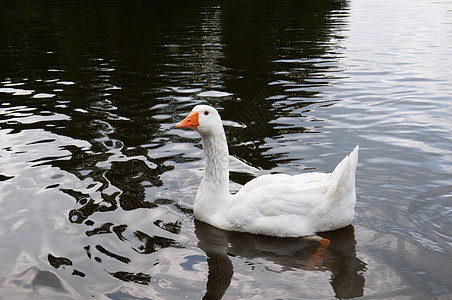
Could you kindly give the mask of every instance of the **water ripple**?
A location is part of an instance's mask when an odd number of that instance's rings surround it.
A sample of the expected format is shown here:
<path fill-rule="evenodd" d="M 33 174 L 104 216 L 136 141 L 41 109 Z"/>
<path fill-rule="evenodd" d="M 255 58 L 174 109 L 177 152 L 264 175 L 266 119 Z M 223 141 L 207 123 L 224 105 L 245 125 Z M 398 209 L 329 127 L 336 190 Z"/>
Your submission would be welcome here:
<path fill-rule="evenodd" d="M 326 1 L 305 3 L 301 1 L 220 3 L 201 1 L 173 4 L 70 3 L 43 7 L 40 2 L 2 5 L 0 61 L 4 78 L 0 78 L 0 226 L 1 244 L 0 297 L 108 298 L 202 298 L 202 293 L 228 298 L 348 298 L 447 297 L 450 293 L 448 281 L 451 240 L 451 132 L 450 72 L 445 63 L 450 60 L 449 4 L 445 1 Z M 201 143 L 197 132 L 177 130 L 173 126 L 187 115 L 194 105 L 208 103 L 218 108 L 223 118 L 231 156 L 231 190 L 235 191 L 252 178 L 261 174 L 329 171 L 357 144 L 361 145 L 357 182 L 358 201 L 354 223 L 342 231 L 323 234 L 332 241 L 324 260 L 313 271 L 305 267 L 315 244 L 301 240 L 281 240 L 225 232 L 194 221 L 193 200 L 203 172 Z"/>

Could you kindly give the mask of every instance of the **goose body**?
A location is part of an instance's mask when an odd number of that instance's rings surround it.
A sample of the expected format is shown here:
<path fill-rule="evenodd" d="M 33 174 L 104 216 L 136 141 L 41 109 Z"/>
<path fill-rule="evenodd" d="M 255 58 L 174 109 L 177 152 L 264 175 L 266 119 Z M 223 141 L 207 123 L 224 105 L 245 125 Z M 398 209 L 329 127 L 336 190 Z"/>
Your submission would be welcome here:
<path fill-rule="evenodd" d="M 315 172 L 296 175 L 276 174 L 263 175 L 248 182 L 236 194 L 230 195 L 229 190 L 229 154 L 225 134 L 219 114 L 213 107 L 205 105 L 197 105 L 185 119 L 176 125 L 177 128 L 187 128 L 197 130 L 201 136 L 205 157 L 205 173 L 197 192 L 194 204 L 194 212 L 197 219 L 224 230 L 245 232 L 282 237 L 296 237 L 313 235 L 318 232 L 328 231 L 338 229 L 349 225 L 354 217 L 354 209 L 356 201 L 355 188 L 355 173 L 358 157 L 358 146 L 338 164 L 332 173 L 321 173 Z"/>

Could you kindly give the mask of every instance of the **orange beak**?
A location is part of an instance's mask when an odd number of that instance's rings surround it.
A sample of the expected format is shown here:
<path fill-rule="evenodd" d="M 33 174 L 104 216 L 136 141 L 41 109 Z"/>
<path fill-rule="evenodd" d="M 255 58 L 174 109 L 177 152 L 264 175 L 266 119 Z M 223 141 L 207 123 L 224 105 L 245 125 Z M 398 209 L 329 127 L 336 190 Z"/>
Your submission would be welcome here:
<path fill-rule="evenodd" d="M 198 121 L 198 112 L 196 112 L 192 111 L 186 118 L 177 124 L 176 125 L 175 127 L 177 128 L 188 129 L 196 129 L 199 124 Z"/>

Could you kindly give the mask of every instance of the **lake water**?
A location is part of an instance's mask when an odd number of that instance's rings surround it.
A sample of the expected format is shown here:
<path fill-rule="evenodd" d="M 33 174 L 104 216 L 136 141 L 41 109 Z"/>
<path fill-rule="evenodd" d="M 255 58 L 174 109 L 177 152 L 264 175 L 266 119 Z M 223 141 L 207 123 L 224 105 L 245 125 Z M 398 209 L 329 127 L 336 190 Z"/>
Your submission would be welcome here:
<path fill-rule="evenodd" d="M 0 299 L 221 299 L 321 299 L 344 298 L 385 299 L 452 299 L 452 2 L 444 0 L 264 1 L 79 1 L 32 0 L 2 3 L 0 18 Z M 321 235 L 332 241 L 322 260 L 311 266 L 308 262 L 318 244 L 304 239 L 284 239 L 221 231 L 194 219 L 193 200 L 203 172 L 202 150 L 198 133 L 173 128 L 195 104 L 208 103 L 218 108 L 224 120 L 231 156 L 231 188 L 234 192 L 254 176 L 275 172 L 293 174 L 312 171 L 328 172 L 359 143 L 356 216 L 351 226 Z"/>

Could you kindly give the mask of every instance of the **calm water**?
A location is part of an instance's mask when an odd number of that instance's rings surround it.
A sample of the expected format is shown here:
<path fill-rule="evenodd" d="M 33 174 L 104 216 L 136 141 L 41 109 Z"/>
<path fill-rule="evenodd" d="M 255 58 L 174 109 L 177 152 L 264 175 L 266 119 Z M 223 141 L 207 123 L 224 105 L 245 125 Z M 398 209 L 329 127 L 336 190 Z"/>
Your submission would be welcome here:
<path fill-rule="evenodd" d="M 262 1 L 123 1 L 26 1 L 3 2 L 0 12 L 0 299 L 203 299 L 323 299 L 342 298 L 385 299 L 450 299 L 452 295 L 452 98 L 452 2 L 444 0 Z M 202 150 L 198 133 L 174 129 L 175 124 L 199 103 L 209 103 L 222 111 L 231 154 L 231 189 L 236 190 L 254 176 L 274 172 L 294 174 L 313 170 L 329 172 L 357 143 L 361 146 L 357 178 L 357 215 L 352 225 L 339 231 L 321 234 L 332 241 L 323 261 L 314 266 L 307 265 L 318 244 L 302 239 L 282 239 L 225 232 L 193 220 L 193 199 L 202 174 Z"/>

